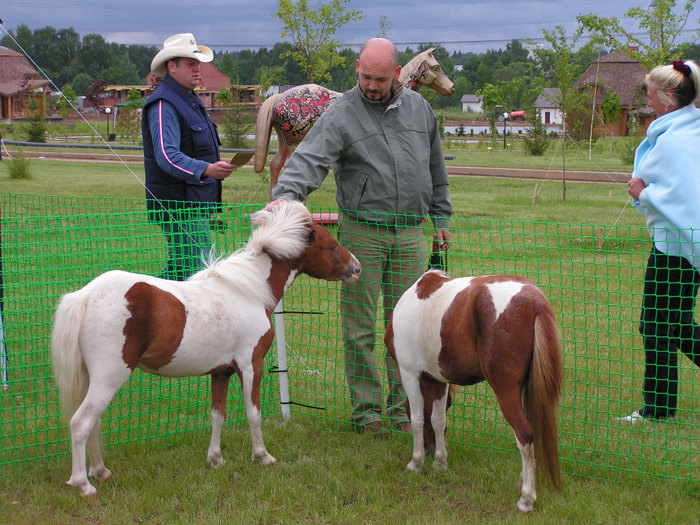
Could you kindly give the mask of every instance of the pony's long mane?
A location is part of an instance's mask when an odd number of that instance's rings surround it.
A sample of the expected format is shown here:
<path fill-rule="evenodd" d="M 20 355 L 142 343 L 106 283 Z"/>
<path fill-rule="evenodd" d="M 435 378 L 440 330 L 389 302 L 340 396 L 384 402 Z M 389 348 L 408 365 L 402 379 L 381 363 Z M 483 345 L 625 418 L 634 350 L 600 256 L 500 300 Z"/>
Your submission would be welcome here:
<path fill-rule="evenodd" d="M 265 264 L 260 264 L 258 257 L 264 253 L 274 259 L 292 259 L 300 255 L 306 247 L 308 234 L 312 219 L 310 213 L 301 202 L 288 201 L 268 210 L 264 209 L 253 214 L 252 221 L 254 228 L 245 247 L 235 252 L 226 258 L 216 260 L 204 269 L 191 276 L 189 280 L 194 281 L 217 277 L 223 280 L 241 294 L 261 302 L 268 308 L 274 308 L 276 301 L 267 282 L 268 270 Z"/>

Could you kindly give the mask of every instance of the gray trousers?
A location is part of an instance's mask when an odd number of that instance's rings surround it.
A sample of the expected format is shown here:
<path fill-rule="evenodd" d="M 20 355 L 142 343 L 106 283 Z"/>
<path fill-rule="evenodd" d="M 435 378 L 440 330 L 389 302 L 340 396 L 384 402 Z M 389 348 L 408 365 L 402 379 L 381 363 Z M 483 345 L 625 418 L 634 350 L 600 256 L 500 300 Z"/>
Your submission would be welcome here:
<path fill-rule="evenodd" d="M 208 218 L 200 216 L 183 220 L 177 220 L 161 222 L 159 224 L 166 237 L 168 249 L 168 260 L 165 267 L 159 272 L 158 277 L 171 280 L 183 281 L 198 271 L 203 268 L 203 259 L 208 257 L 212 249 L 212 245 L 209 222 Z"/>
<path fill-rule="evenodd" d="M 422 227 L 390 227 L 355 221 L 341 214 L 339 226 L 339 241 L 357 257 L 362 266 L 362 274 L 358 281 L 342 284 L 340 309 L 345 356 L 346 377 L 348 382 L 352 407 L 352 421 L 359 426 L 381 420 L 383 400 L 382 382 L 375 358 L 375 342 L 377 334 L 377 312 L 380 296 L 383 302 L 384 330 L 389 321 L 395 305 L 400 297 L 426 270 L 425 244 Z M 389 392 L 386 402 L 386 415 L 396 424 L 407 421 L 405 403 L 406 398 L 400 380 L 396 363 L 384 348 L 383 356 L 387 374 Z M 384 331 L 380 328 L 382 339 Z"/>

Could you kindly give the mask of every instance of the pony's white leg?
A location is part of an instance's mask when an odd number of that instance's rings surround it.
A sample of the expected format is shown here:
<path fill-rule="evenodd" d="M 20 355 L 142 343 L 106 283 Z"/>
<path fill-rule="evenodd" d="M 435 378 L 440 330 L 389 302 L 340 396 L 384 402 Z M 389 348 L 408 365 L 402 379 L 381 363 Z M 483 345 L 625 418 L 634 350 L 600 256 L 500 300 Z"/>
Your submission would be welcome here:
<path fill-rule="evenodd" d="M 230 376 L 226 375 L 211 375 L 212 405 L 211 417 L 212 429 L 210 444 L 207 455 L 207 461 L 212 468 L 217 468 L 224 464 L 224 460 L 221 452 L 220 443 L 222 430 L 226 417 L 226 403 Z"/>
<path fill-rule="evenodd" d="M 260 378 L 255 379 L 255 374 L 252 367 L 241 370 L 241 374 L 242 388 L 247 418 L 249 426 L 252 444 L 252 453 L 251 458 L 253 461 L 257 459 L 264 465 L 274 465 L 277 461 L 273 456 L 269 454 L 265 447 L 261 429 L 261 413 L 259 407 L 253 401 L 252 393 L 254 388 L 258 388 L 258 395 L 256 396 L 259 400 L 259 388 Z"/>
<path fill-rule="evenodd" d="M 106 479 L 111 477 L 112 473 L 104 464 L 102 456 L 100 443 L 101 427 L 101 417 L 98 417 L 96 422 L 87 440 L 87 451 L 90 463 L 90 466 L 88 476 L 100 479 Z"/>
<path fill-rule="evenodd" d="M 207 455 L 207 460 L 210 466 L 215 469 L 226 463 L 221 454 L 220 442 L 222 430 L 225 419 L 225 415 L 221 414 L 217 409 L 212 409 L 211 413 L 212 431 L 209 449 Z"/>
<path fill-rule="evenodd" d="M 93 456 L 95 447 L 99 448 L 99 442 L 95 446 L 96 437 L 94 443 L 91 434 L 99 434 L 99 429 L 95 428 L 102 413 L 106 408 L 112 398 L 97 400 L 92 396 L 94 389 L 90 388 L 85 398 L 71 419 L 70 423 L 72 458 L 72 474 L 66 484 L 78 488 L 83 496 L 96 495 L 96 489 L 89 483 L 86 465 L 86 445 L 89 439 L 91 459 Z"/>
<path fill-rule="evenodd" d="M 434 430 L 436 443 L 435 456 L 433 464 L 433 468 L 439 470 L 447 470 L 447 452 L 445 435 L 446 423 L 447 397 L 447 390 L 450 386 L 445 383 L 445 391 L 443 397 L 436 399 L 433 403 L 433 408 L 431 418 L 431 423 Z"/>
<path fill-rule="evenodd" d="M 409 402 L 411 418 L 411 424 L 413 436 L 413 452 L 411 461 L 406 466 L 407 470 L 414 472 L 419 472 L 424 464 L 425 455 L 423 431 L 424 425 L 424 412 L 423 407 L 424 401 L 421 392 L 418 377 L 410 373 L 406 370 L 401 369 L 400 374 L 403 379 L 403 384 L 405 392 Z"/>
<path fill-rule="evenodd" d="M 517 508 L 522 512 L 529 512 L 533 510 L 533 504 L 536 499 L 536 491 L 535 487 L 536 475 L 536 461 L 534 451 L 534 443 L 522 444 L 516 436 L 516 443 L 521 454 L 522 466 L 522 470 L 520 475 L 521 489 L 521 497 L 517 504 Z"/>
<path fill-rule="evenodd" d="M 99 447 L 99 442 L 101 415 L 107 407 L 120 387 L 124 384 L 130 375 L 130 371 L 126 367 L 122 370 L 110 370 L 110 375 L 90 376 L 90 384 L 84 399 L 72 417 L 70 422 L 72 457 L 72 474 L 67 484 L 78 488 L 83 496 L 96 495 L 96 488 L 89 483 L 86 465 L 86 446 L 89 442 L 91 463 L 95 462 L 89 473 L 101 478 L 109 477 L 111 473 L 103 464 Z"/>

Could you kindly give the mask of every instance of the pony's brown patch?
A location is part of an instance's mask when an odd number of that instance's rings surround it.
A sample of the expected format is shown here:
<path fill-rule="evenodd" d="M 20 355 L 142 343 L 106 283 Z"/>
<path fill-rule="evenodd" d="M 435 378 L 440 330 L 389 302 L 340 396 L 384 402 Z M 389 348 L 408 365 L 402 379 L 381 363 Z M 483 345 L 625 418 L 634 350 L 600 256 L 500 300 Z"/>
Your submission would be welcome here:
<path fill-rule="evenodd" d="M 137 282 L 126 292 L 127 308 L 131 313 L 131 317 L 126 321 L 123 332 L 126 337 L 122 353 L 123 358 L 128 367 L 133 370 L 140 363 L 153 370 L 160 368 L 168 364 L 171 360 L 182 339 L 186 321 L 186 311 L 183 303 L 170 293 L 144 282 Z"/>
<path fill-rule="evenodd" d="M 416 285 L 416 292 L 418 299 L 423 300 L 429 298 L 443 284 L 450 279 L 445 274 L 436 271 L 432 271 L 425 274 L 420 278 Z"/>
<path fill-rule="evenodd" d="M 441 373 L 451 383 L 462 385 L 468 385 L 475 384 L 484 380 L 478 350 L 478 341 L 482 329 L 480 325 L 479 312 L 490 312 L 494 309 L 490 306 L 484 311 L 483 298 L 476 291 L 473 283 L 457 294 L 443 315 L 440 331 L 441 335 L 442 347 L 438 357 Z"/>
<path fill-rule="evenodd" d="M 260 386 L 262 378 L 263 368 L 263 359 L 270 347 L 274 338 L 274 332 L 271 327 L 260 339 L 253 350 L 253 353 L 251 361 L 253 366 L 254 373 L 252 394 L 251 399 L 252 403 L 260 409 Z M 268 317 L 270 320 L 270 314 L 268 313 Z"/>

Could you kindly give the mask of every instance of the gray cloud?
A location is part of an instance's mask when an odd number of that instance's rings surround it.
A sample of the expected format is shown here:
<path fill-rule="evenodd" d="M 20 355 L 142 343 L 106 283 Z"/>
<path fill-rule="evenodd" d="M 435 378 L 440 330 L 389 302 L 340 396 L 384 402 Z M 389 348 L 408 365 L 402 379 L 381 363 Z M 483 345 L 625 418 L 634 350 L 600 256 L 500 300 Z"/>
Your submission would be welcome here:
<path fill-rule="evenodd" d="M 221 50 L 230 50 L 268 46 L 281 41 L 281 23 L 275 15 L 277 0 L 237 1 L 209 0 L 203 4 L 180 0 L 79 0 L 45 1 L 9 0 L 0 5 L 0 16 L 6 29 L 15 29 L 22 23 L 35 30 L 48 25 L 58 29 L 72 27 L 80 34 L 99 33 L 109 41 L 128 44 L 160 45 L 167 36 L 181 32 L 192 32 L 199 43 Z M 378 34 L 380 17 L 385 16 L 389 23 L 387 37 L 400 44 L 413 45 L 419 42 L 440 42 L 450 50 L 482 52 L 486 49 L 500 49 L 511 39 L 540 38 L 543 30 L 562 25 L 570 35 L 576 28 L 576 18 L 579 14 L 588 13 L 625 20 L 623 15 L 631 7 L 646 7 L 646 2 L 639 0 L 584 0 L 580 1 L 528 0 L 481 1 L 477 0 L 448 1 L 410 0 L 383 2 L 368 0 L 351 0 L 346 7 L 362 11 L 365 15 L 364 20 L 347 25 L 335 37 L 343 43 L 357 45 Z M 692 17 L 688 27 L 698 27 L 697 19 Z M 634 24 L 630 22 L 627 29 L 636 30 Z M 315 0 L 310 0 L 310 6 L 316 6 Z"/>

